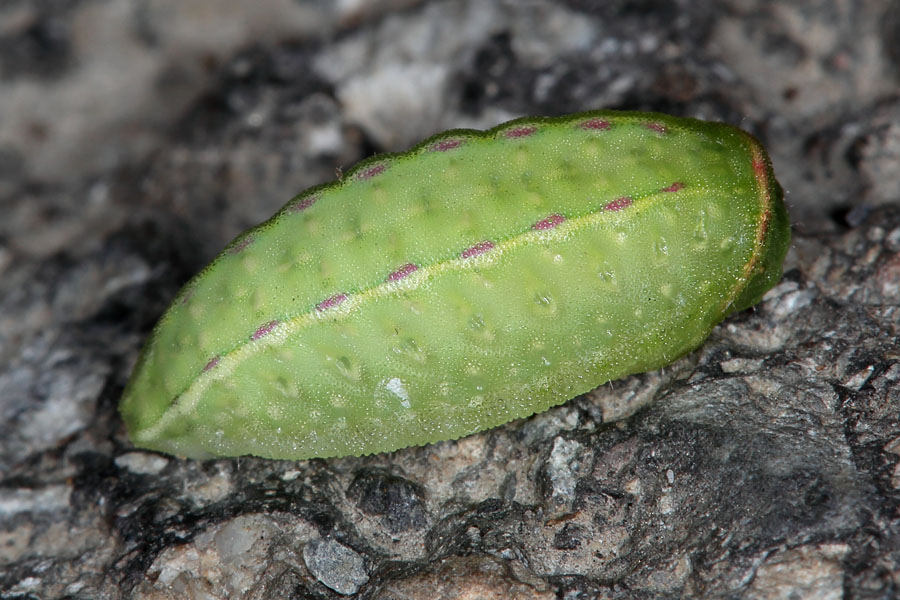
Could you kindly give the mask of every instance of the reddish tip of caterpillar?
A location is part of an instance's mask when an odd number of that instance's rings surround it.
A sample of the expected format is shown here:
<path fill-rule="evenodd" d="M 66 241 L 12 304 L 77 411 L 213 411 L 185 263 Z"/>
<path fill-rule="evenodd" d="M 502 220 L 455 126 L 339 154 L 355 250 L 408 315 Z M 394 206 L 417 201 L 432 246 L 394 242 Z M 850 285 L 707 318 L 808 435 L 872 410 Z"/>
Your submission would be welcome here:
<path fill-rule="evenodd" d="M 531 135 L 537 131 L 537 126 L 519 126 L 504 132 L 505 137 L 511 139 L 526 137 Z"/>
<path fill-rule="evenodd" d="M 664 124 L 657 122 L 646 122 L 642 124 L 646 128 L 650 130 L 658 133 L 663 134 L 667 133 L 667 128 Z"/>
<path fill-rule="evenodd" d="M 358 173 L 356 177 L 359 180 L 365 180 L 370 179 L 380 174 L 386 170 L 387 166 L 384 164 L 379 164 L 366 169 Z"/>
<path fill-rule="evenodd" d="M 461 254 L 461 258 L 465 259 L 482 254 L 494 248 L 494 244 L 490 240 L 485 240 L 474 245 L 464 250 Z"/>
<path fill-rule="evenodd" d="M 552 214 L 546 218 L 533 224 L 531 229 L 538 230 L 547 230 L 555 228 L 566 219 L 560 214 Z"/>
<path fill-rule="evenodd" d="M 630 197 L 620 197 L 605 205 L 604 209 L 611 211 L 617 211 L 622 210 L 632 205 L 633 201 Z"/>
<path fill-rule="evenodd" d="M 755 175 L 759 179 L 766 177 L 767 166 L 764 160 L 758 160 L 753 160 L 752 165 Z"/>
<path fill-rule="evenodd" d="M 228 249 L 228 254 L 238 254 L 252 244 L 255 239 L 251 236 L 245 237 L 232 247 Z"/>
<path fill-rule="evenodd" d="M 587 120 L 580 123 L 579 126 L 581 129 L 588 130 L 606 130 L 610 129 L 611 125 L 609 121 L 603 119 L 597 118 L 592 118 Z"/>
<path fill-rule="evenodd" d="M 220 356 L 215 356 L 208 361 L 201 371 L 204 373 L 214 368 L 219 362 L 221 358 Z"/>
<path fill-rule="evenodd" d="M 462 145 L 463 141 L 459 139 L 447 139 L 434 143 L 429 148 L 430 151 L 442 152 L 450 150 L 458 147 Z"/>
<path fill-rule="evenodd" d="M 420 268 L 416 264 L 408 263 L 399 269 L 389 274 L 386 281 L 397 281 L 403 279 Z"/>
<path fill-rule="evenodd" d="M 684 188 L 684 183 L 675 181 L 668 186 L 661 189 L 662 192 L 675 192 L 680 190 Z"/>
<path fill-rule="evenodd" d="M 317 196 L 313 195 L 313 196 L 304 197 L 290 207 L 290 212 L 300 212 L 312 206 L 318 200 Z"/>
<path fill-rule="evenodd" d="M 320 311 L 320 312 L 339 305 L 347 299 L 347 294 L 341 293 L 330 297 L 316 305 L 316 310 Z"/>
<path fill-rule="evenodd" d="M 260 339 L 268 334 L 279 324 L 279 320 L 273 320 L 261 326 L 255 330 L 250 339 L 254 341 Z"/>

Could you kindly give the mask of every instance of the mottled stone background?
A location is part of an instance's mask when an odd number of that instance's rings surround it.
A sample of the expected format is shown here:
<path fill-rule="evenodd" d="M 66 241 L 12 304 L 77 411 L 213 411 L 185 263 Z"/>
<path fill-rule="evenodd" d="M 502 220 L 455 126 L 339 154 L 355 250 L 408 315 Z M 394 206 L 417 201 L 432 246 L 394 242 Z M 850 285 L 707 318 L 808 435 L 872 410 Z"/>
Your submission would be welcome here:
<path fill-rule="evenodd" d="M 2 0 L 0 15 L 0 598 L 459 598 L 634 599 L 655 598 L 897 598 L 900 587 L 900 4 L 887 0 L 371 0 Z M 293 194 L 375 152 L 399 150 L 450 126 L 484 128 L 524 114 L 559 114 L 601 107 L 653 110 L 732 122 L 756 134 L 770 150 L 794 221 L 794 240 L 783 280 L 758 307 L 723 322 L 703 348 L 662 371 L 622 380 L 540 415 L 461 440 L 365 458 L 280 462 L 251 459 L 185 461 L 132 448 L 115 408 L 143 339 L 178 288 L 239 231 L 268 217 Z"/>

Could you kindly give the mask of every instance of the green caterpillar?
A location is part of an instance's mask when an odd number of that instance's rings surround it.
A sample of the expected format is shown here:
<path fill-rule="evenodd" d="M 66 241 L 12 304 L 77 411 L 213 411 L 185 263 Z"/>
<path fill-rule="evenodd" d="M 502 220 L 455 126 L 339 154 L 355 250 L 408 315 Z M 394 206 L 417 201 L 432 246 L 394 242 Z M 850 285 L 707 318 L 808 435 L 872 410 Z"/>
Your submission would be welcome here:
<path fill-rule="evenodd" d="M 268 221 L 240 235 L 215 260 L 183 288 L 148 340 L 121 401 L 121 413 L 135 445 L 193 458 L 246 455 L 291 459 L 366 454 L 453 439 L 539 412 L 618 377 L 663 366 L 699 346 L 722 318 L 752 305 L 778 281 L 790 236 L 787 214 L 767 154 L 753 137 L 731 126 L 651 113 L 597 111 L 556 118 L 524 118 L 484 131 L 452 130 L 431 138 L 405 153 L 380 155 L 358 164 L 338 181 L 302 192 Z"/>

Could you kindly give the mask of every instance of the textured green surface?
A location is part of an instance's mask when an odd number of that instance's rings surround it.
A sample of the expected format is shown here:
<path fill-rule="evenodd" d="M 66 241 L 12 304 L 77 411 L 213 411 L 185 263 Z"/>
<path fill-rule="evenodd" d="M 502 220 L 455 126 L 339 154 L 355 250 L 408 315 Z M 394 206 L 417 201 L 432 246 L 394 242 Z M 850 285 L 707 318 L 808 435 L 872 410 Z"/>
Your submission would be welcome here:
<path fill-rule="evenodd" d="M 520 119 L 486 132 L 452 130 L 428 140 L 405 154 L 376 156 L 352 169 L 341 181 L 304 192 L 267 222 L 241 235 L 181 291 L 150 337 L 124 394 L 120 409 L 135 445 L 190 457 L 252 455 L 294 459 L 364 454 L 455 438 L 542 411 L 615 378 L 663 366 L 698 346 L 724 316 L 753 304 L 778 280 L 789 239 L 787 216 L 766 154 L 751 136 L 731 126 L 648 113 L 596 112 L 551 119 Z"/>

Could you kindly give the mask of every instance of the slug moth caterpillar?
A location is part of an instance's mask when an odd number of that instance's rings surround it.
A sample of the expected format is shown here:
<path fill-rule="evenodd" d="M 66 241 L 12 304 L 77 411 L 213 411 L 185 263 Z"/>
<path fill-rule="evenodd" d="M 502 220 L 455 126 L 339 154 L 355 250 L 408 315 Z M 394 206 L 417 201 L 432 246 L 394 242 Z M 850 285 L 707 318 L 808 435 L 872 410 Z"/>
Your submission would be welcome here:
<path fill-rule="evenodd" d="M 182 289 L 147 341 L 121 402 L 121 413 L 135 445 L 193 458 L 246 455 L 291 459 L 367 454 L 456 438 L 539 412 L 616 378 L 664 366 L 700 345 L 720 320 L 753 304 L 778 281 L 791 234 L 782 194 L 765 151 L 751 135 L 727 125 L 651 113 L 596 111 L 556 118 L 521 118 L 486 131 L 452 130 L 426 140 L 406 153 L 378 155 L 349 170 L 340 180 L 302 192 L 268 221 L 242 234 Z"/>

